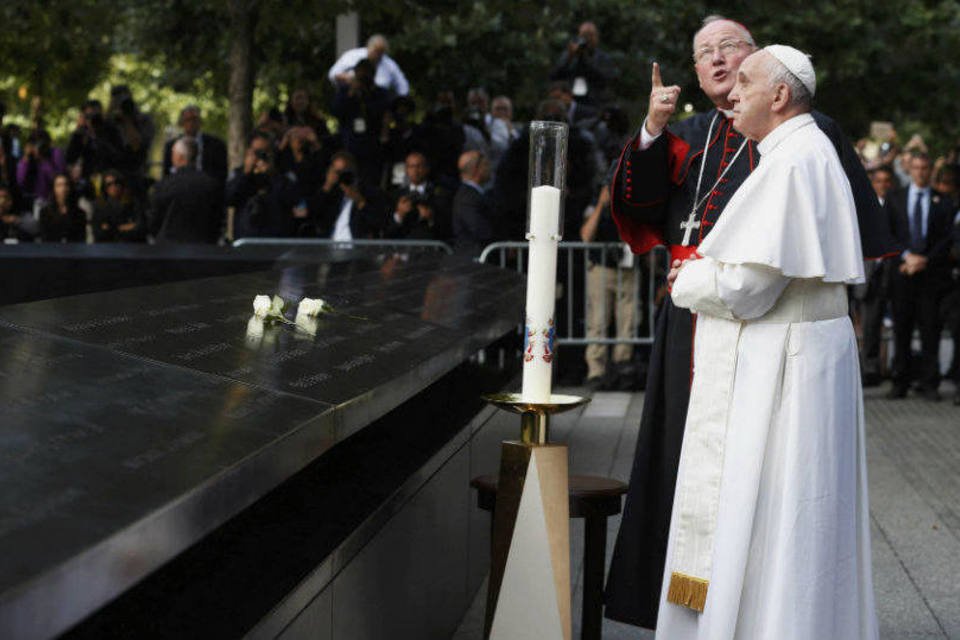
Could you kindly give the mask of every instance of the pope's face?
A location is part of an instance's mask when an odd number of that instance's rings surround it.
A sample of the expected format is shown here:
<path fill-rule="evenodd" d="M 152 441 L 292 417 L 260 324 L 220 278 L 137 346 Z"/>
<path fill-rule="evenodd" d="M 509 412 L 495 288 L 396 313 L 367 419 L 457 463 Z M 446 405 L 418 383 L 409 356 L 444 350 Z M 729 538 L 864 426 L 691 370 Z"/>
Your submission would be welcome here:
<path fill-rule="evenodd" d="M 744 40 L 744 32 L 737 24 L 727 21 L 717 21 L 709 24 L 696 34 L 694 41 L 694 52 L 695 68 L 700 86 L 713 103 L 721 108 L 730 108 L 728 96 L 736 81 L 737 72 L 743 60 L 754 51 L 755 47 Z"/>
<path fill-rule="evenodd" d="M 776 88 L 771 86 L 765 66 L 763 57 L 770 55 L 763 52 L 759 52 L 745 59 L 738 70 L 736 83 L 728 98 L 733 105 L 734 117 L 733 124 L 736 129 L 745 136 L 754 140 L 761 140 L 772 129 L 774 115 L 771 108 L 776 96 Z"/>

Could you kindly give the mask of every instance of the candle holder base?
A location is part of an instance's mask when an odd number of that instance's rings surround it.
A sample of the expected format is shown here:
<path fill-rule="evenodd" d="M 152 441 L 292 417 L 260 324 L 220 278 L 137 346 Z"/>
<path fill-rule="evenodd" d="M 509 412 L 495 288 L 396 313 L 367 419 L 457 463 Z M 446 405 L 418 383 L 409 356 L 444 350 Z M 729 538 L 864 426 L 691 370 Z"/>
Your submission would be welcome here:
<path fill-rule="evenodd" d="M 571 613 L 569 551 L 568 453 L 566 445 L 548 443 L 550 415 L 571 410 L 587 403 L 591 399 L 572 395 L 551 394 L 548 402 L 539 403 L 526 400 L 518 393 L 486 394 L 483 399 L 501 409 L 521 415 L 521 441 L 503 441 L 497 495 L 494 511 L 491 567 L 485 624 L 485 639 L 506 640 L 517 637 L 521 630 L 528 636 L 571 640 Z"/>
<path fill-rule="evenodd" d="M 549 415 L 556 414 L 572 410 L 589 402 L 591 398 L 561 394 L 551 394 L 549 402 L 539 403 L 526 400 L 518 393 L 497 393 L 482 396 L 483 400 L 503 410 L 521 414 L 521 442 L 528 444 L 546 444 L 549 440 Z"/>

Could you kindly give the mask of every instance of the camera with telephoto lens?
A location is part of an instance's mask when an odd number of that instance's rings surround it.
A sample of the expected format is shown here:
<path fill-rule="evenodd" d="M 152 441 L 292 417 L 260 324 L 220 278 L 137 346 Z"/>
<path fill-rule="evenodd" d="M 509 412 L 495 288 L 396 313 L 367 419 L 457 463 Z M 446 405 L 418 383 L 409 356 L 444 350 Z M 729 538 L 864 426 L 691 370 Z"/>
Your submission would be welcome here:
<path fill-rule="evenodd" d="M 356 177 L 353 171 L 346 170 L 346 171 L 341 172 L 338 178 L 338 184 L 345 186 L 353 186 L 355 182 Z"/>
<path fill-rule="evenodd" d="M 578 50 L 582 50 L 587 46 L 587 42 L 585 38 L 581 36 L 577 36 L 573 41 L 576 46 Z"/>
<path fill-rule="evenodd" d="M 269 163 L 270 159 L 270 155 L 267 150 L 257 149 L 254 153 L 256 159 L 264 161 Z"/>
<path fill-rule="evenodd" d="M 411 190 L 407 196 L 410 201 L 412 206 L 415 207 L 421 204 L 428 204 L 428 199 L 426 195 L 419 192 L 420 191 Z"/>

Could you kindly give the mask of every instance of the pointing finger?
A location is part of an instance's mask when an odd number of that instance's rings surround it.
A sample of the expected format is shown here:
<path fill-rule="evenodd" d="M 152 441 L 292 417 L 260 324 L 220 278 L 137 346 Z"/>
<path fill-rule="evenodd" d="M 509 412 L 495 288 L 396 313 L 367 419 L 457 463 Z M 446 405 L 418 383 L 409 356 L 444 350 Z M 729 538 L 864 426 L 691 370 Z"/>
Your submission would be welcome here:
<path fill-rule="evenodd" d="M 661 77 L 659 64 L 655 61 L 652 65 L 652 88 L 661 88 L 663 84 Z"/>

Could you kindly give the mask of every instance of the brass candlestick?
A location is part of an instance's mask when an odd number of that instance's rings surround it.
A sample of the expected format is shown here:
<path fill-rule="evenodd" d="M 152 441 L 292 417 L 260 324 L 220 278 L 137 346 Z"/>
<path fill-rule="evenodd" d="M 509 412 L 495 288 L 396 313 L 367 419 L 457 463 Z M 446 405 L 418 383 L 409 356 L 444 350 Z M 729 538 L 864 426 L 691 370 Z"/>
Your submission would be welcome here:
<path fill-rule="evenodd" d="M 549 440 L 549 415 L 565 412 L 586 404 L 591 399 L 572 395 L 551 394 L 549 403 L 536 403 L 524 400 L 519 393 L 499 393 L 483 395 L 483 400 L 501 409 L 521 415 L 521 442 L 528 444 L 546 444 Z"/>

